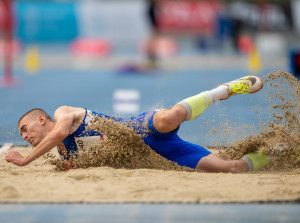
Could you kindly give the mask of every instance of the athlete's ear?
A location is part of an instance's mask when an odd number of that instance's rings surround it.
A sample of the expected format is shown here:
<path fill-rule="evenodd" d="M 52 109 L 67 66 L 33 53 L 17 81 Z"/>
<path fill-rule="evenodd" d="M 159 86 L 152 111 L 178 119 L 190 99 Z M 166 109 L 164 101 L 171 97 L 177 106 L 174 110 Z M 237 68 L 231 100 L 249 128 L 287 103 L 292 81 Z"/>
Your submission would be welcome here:
<path fill-rule="evenodd" d="M 45 116 L 41 115 L 38 117 L 38 119 L 41 125 L 44 125 L 46 121 L 46 120 Z"/>

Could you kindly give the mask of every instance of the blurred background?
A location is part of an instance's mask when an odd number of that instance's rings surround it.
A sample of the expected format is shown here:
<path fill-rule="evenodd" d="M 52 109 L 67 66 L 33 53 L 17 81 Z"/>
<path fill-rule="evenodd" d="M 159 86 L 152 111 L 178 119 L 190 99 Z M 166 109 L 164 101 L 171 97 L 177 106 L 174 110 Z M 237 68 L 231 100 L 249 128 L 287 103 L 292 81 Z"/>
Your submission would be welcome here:
<path fill-rule="evenodd" d="M 0 0 L 0 141 L 0 145 L 11 143 L 18 145 L 29 145 L 19 137 L 17 126 L 19 117 L 32 108 L 42 108 L 52 115 L 56 108 L 63 105 L 83 107 L 104 113 L 124 117 L 131 117 L 144 111 L 160 108 L 168 108 L 183 99 L 245 75 L 253 74 L 262 77 L 271 72 L 279 70 L 290 72 L 296 76 L 300 75 L 300 0 L 227 1 L 187 0 L 48 0 L 41 1 L 27 0 Z M 194 143 L 205 145 L 225 144 L 258 131 L 259 120 L 266 120 L 269 112 L 264 89 L 257 94 L 237 96 L 211 107 L 197 120 L 183 124 L 179 136 Z"/>

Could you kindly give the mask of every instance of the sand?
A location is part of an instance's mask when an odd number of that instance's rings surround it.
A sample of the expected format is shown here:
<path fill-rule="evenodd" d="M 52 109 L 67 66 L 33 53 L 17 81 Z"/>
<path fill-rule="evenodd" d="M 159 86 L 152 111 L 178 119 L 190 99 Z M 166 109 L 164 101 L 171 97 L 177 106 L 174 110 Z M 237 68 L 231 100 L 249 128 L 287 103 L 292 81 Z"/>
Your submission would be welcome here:
<path fill-rule="evenodd" d="M 272 161 L 265 169 L 270 171 L 275 170 L 283 171 L 298 168 L 300 168 L 300 124 L 299 120 L 300 114 L 300 83 L 293 75 L 282 71 L 278 71 L 267 75 L 264 78 L 264 88 L 266 103 L 268 105 L 271 112 L 269 117 L 265 117 L 260 122 L 260 130 L 258 134 L 248 136 L 244 139 L 238 139 L 230 145 L 228 149 L 221 153 L 223 157 L 230 159 L 239 159 L 245 154 L 259 150 L 263 150 Z"/>
<path fill-rule="evenodd" d="M 50 164 L 43 158 L 38 159 L 27 166 L 21 168 L 8 163 L 4 159 L 4 152 L 0 156 L 0 202 L 19 203 L 19 202 L 74 203 L 113 203 L 136 202 L 159 203 L 173 202 L 184 203 L 219 203 L 238 202 L 242 203 L 257 202 L 300 202 L 300 168 L 287 171 L 262 171 L 254 173 L 234 174 L 214 173 L 188 172 L 184 171 L 145 169 L 118 169 L 110 167 L 92 167 L 84 169 L 78 169 L 67 171 L 60 171 L 54 170 L 54 166 Z M 31 148 L 27 147 L 15 147 L 13 149 L 25 154 L 29 152 Z"/>
<path fill-rule="evenodd" d="M 266 122 L 261 122 L 261 131 L 256 135 L 249 136 L 244 139 L 238 139 L 224 150 L 213 150 L 213 152 L 229 159 L 238 159 L 248 152 L 263 150 L 272 160 L 271 164 L 258 172 L 238 174 L 212 173 L 197 172 L 188 168 L 184 168 L 161 157 L 143 143 L 140 137 L 133 130 L 128 128 L 132 123 L 121 124 L 110 121 L 98 119 L 94 121 L 93 129 L 105 132 L 107 138 L 101 146 L 92 147 L 79 154 L 73 162 L 77 169 L 66 171 L 61 169 L 58 160 L 56 151 L 52 150 L 51 155 L 44 156 L 24 167 L 19 167 L 5 161 L 5 152 L 0 153 L 0 202 L 14 202 L 94 203 L 150 202 L 155 203 L 175 202 L 184 203 L 219 203 L 238 202 L 242 203 L 257 202 L 300 202 L 300 132 L 299 119 L 300 86 L 298 81 L 291 75 L 284 72 L 279 72 L 265 76 L 265 87 L 268 93 L 266 97 L 273 112 Z M 14 149 L 25 155 L 30 152 L 31 147 L 15 147 Z"/>

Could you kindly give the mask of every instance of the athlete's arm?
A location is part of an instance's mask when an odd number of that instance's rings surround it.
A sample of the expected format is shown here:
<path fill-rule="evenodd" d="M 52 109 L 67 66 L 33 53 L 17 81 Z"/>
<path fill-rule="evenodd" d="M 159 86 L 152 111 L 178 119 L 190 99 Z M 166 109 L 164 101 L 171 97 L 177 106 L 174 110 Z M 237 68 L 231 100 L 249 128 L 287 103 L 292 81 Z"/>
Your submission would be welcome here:
<path fill-rule="evenodd" d="M 48 152 L 54 147 L 58 145 L 64 139 L 69 135 L 72 130 L 73 120 L 74 122 L 74 116 L 72 112 L 68 112 L 68 108 L 61 107 L 55 112 L 54 117 L 56 119 L 56 123 L 54 127 L 44 139 L 34 148 L 30 154 L 24 157 L 21 156 L 18 152 L 14 151 L 9 151 L 12 152 L 8 154 L 6 158 L 8 162 L 11 162 L 19 166 L 24 166 L 28 164 L 34 160 Z"/>

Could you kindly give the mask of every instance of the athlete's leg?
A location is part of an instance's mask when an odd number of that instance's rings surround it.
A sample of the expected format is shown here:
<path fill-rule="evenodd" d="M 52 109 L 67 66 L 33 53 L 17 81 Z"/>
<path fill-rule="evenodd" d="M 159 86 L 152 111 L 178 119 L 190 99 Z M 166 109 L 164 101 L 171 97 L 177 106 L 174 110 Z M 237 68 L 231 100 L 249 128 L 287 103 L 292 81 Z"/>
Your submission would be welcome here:
<path fill-rule="evenodd" d="M 253 76 L 248 76 L 230 82 L 219 86 L 209 91 L 206 91 L 194 96 L 185 99 L 178 103 L 179 104 L 186 108 L 187 114 L 186 121 L 192 120 L 196 118 L 203 113 L 205 109 L 215 102 L 219 100 L 225 100 L 234 95 L 239 94 L 243 94 L 254 93 L 260 90 L 263 86 L 263 81 L 259 77 Z"/>
<path fill-rule="evenodd" d="M 262 80 L 258 77 L 252 76 L 248 76 L 219 86 L 209 91 L 206 91 L 194 96 L 185 99 L 177 104 L 169 110 L 160 110 L 154 115 L 153 122 L 154 128 L 158 131 L 164 133 L 172 131 L 179 127 L 179 126 L 183 121 L 192 120 L 196 118 L 203 113 L 206 108 L 215 102 L 219 100 L 224 100 L 234 95 L 242 93 L 245 94 L 249 93 L 253 93 L 261 89 L 263 85 Z"/>
<path fill-rule="evenodd" d="M 249 170 L 247 163 L 243 160 L 227 160 L 213 154 L 210 154 L 205 157 L 202 158 L 198 163 L 195 169 L 200 171 L 211 172 L 217 172 L 234 173 L 238 173 L 250 171 Z"/>
<path fill-rule="evenodd" d="M 183 106 L 186 110 L 187 112 L 186 121 L 192 120 L 196 118 L 200 115 L 211 105 L 215 102 L 220 100 L 224 100 L 228 98 L 230 93 L 230 88 L 226 85 L 222 85 L 218 87 L 209 91 L 201 92 L 201 93 L 191 97 L 185 99 L 178 103 L 179 104 Z"/>
<path fill-rule="evenodd" d="M 184 122 L 186 118 L 187 114 L 187 113 L 186 109 L 182 106 L 177 104 L 178 105 L 176 105 L 170 109 L 163 109 L 156 112 L 153 118 L 153 123 L 154 127 L 158 132 L 165 133 L 170 132 L 178 128 L 182 122 Z"/>
<path fill-rule="evenodd" d="M 269 162 L 267 157 L 263 151 L 259 151 L 257 152 L 249 153 L 244 156 L 239 160 L 228 160 L 220 157 L 213 154 L 210 154 L 200 159 L 195 169 L 198 170 L 208 172 L 214 172 L 239 173 L 258 170 L 266 166 Z"/>
<path fill-rule="evenodd" d="M 170 109 L 166 110 L 159 110 L 155 115 L 153 121 L 154 126 L 156 130 L 163 133 L 172 131 L 179 127 L 180 124 L 185 121 L 194 119 L 204 112 L 204 110 L 214 102 L 219 100 L 228 98 L 230 93 L 228 85 L 222 85 L 212 90 L 203 92 L 199 94 L 183 100 Z"/>

